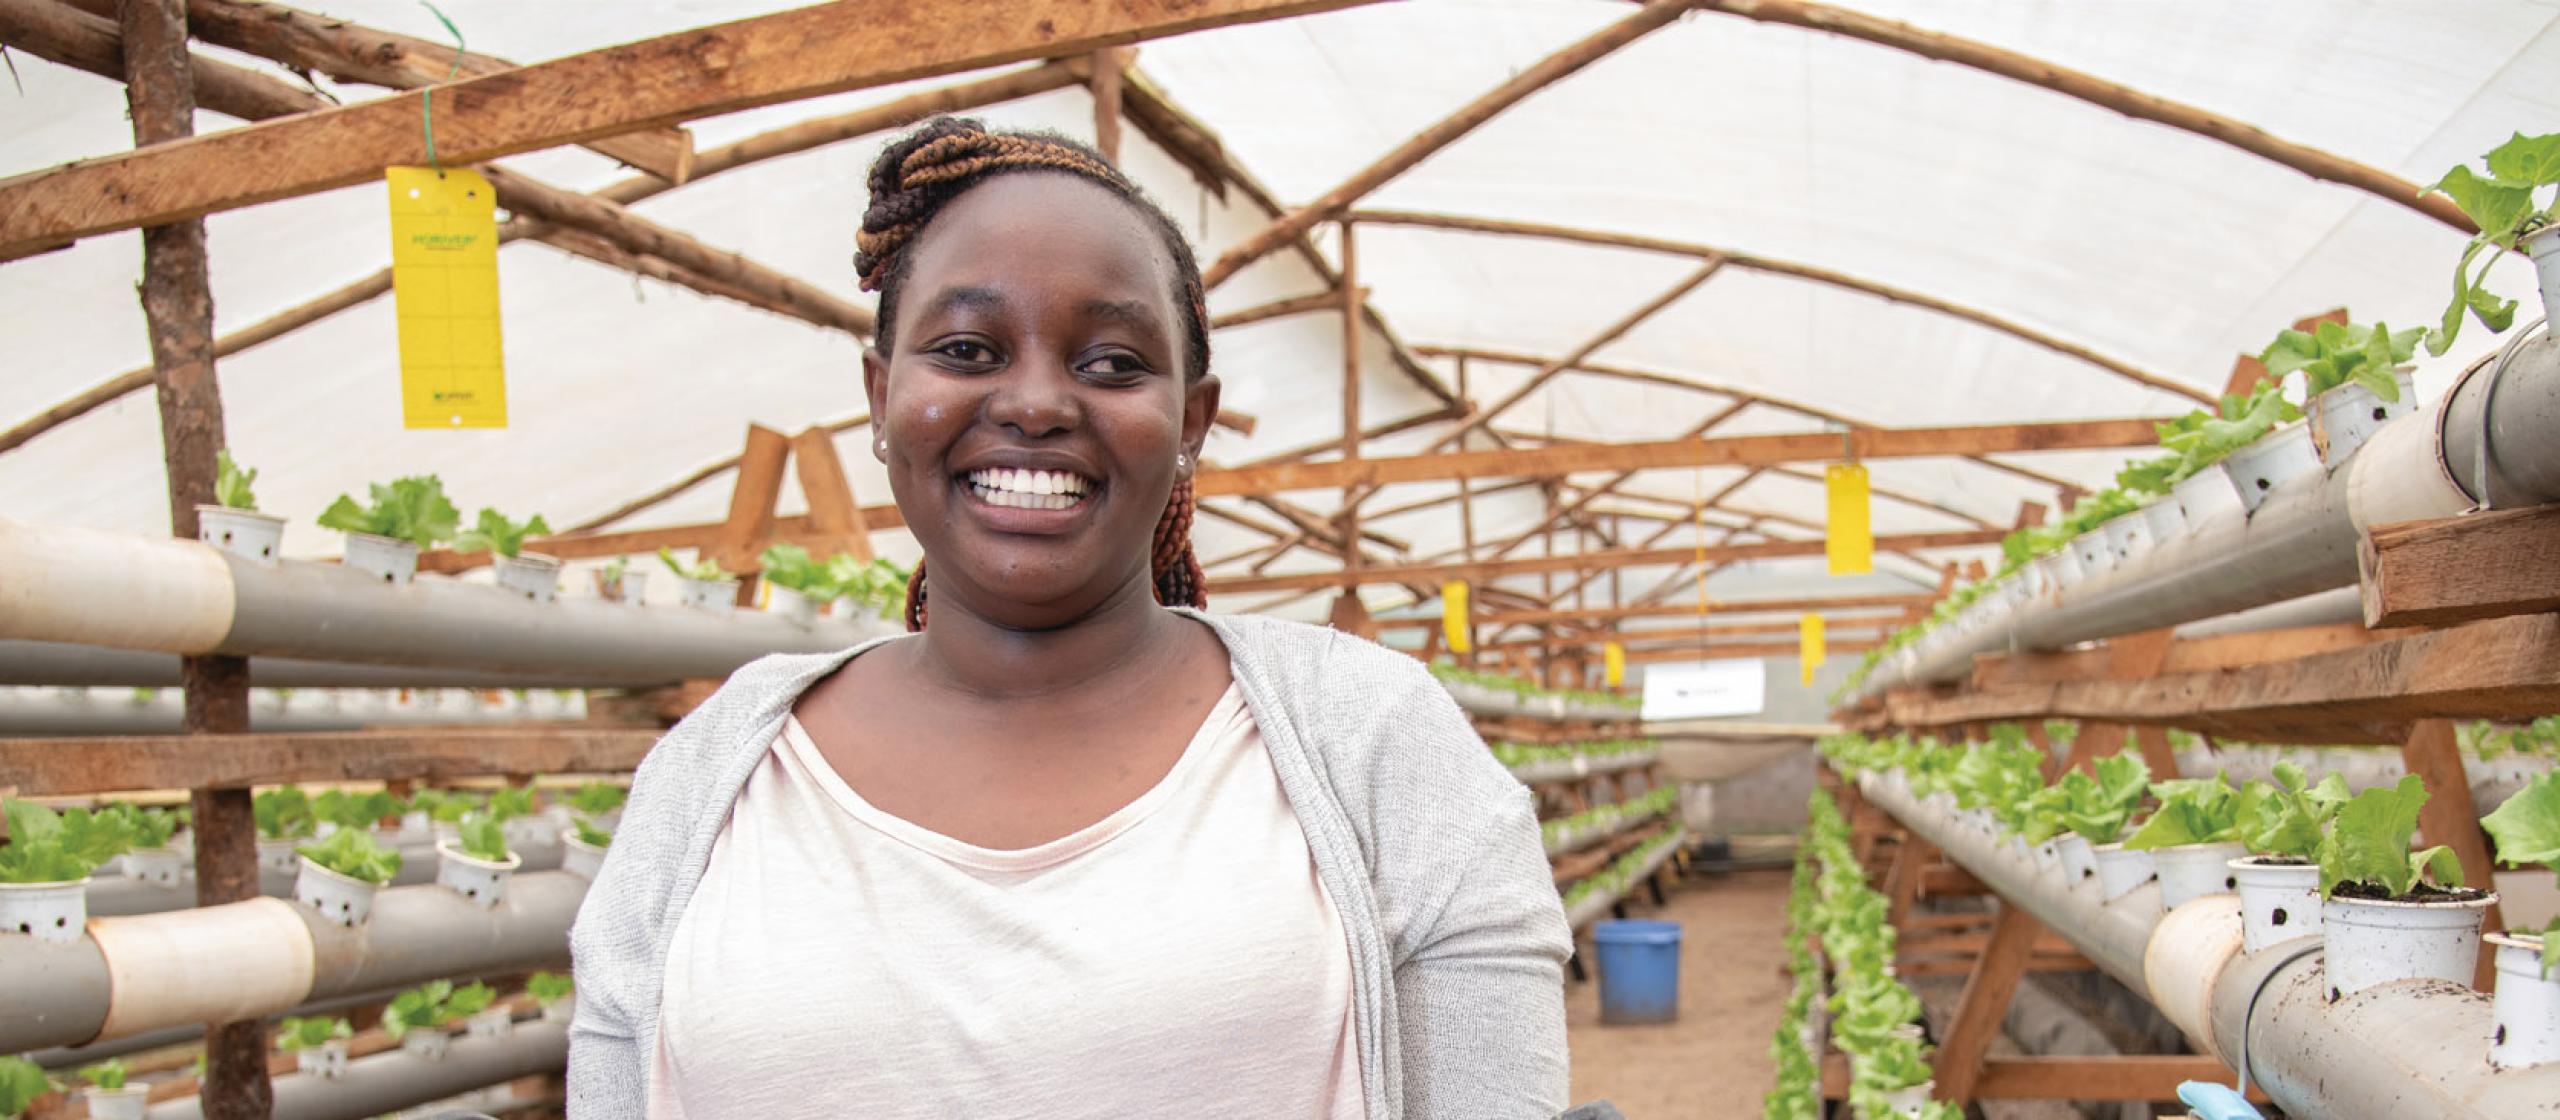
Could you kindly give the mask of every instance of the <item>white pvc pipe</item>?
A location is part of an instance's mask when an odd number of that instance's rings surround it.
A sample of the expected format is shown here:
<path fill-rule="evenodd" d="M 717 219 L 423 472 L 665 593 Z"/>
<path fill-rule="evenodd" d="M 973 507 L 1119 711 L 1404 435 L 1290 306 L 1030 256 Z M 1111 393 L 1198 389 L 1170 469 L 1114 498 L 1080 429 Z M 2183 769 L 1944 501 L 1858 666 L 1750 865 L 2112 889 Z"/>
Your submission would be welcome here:
<path fill-rule="evenodd" d="M 0 635 L 57 635 L 56 640 L 157 649 L 181 654 L 210 652 L 229 629 L 233 610 L 232 580 L 219 552 L 197 541 L 0 521 Z"/>
<path fill-rule="evenodd" d="M 567 1024 L 530 1021 L 517 1024 L 507 1036 L 486 1038 L 455 1037 L 442 1057 L 430 1060 L 396 1049 L 352 1060 L 341 1077 L 325 1078 L 297 1073 L 274 1079 L 273 1120 L 359 1120 L 445 1099 L 526 1076 L 564 1070 L 567 1058 Z M 202 1120 L 201 1099 L 188 1097 L 157 1104 L 148 1113 L 149 1120 Z"/>
<path fill-rule="evenodd" d="M 295 1007 L 310 995 L 314 977 L 314 947 L 308 924 L 289 902 L 262 898 L 217 907 L 93 921 L 88 932 L 106 961 L 110 982 L 107 1014 L 99 1036 L 113 1037 L 176 1023 L 225 1022 L 256 1018 Z"/>

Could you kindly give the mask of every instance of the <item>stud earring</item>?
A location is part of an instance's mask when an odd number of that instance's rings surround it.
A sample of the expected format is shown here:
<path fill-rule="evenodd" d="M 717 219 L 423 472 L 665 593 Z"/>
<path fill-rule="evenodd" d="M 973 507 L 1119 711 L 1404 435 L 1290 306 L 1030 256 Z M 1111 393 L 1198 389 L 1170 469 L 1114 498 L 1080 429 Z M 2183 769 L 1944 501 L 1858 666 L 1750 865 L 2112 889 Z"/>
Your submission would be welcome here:
<path fill-rule="evenodd" d="M 879 452 L 885 454 L 886 450 L 886 442 L 884 438 L 876 443 L 876 447 Z"/>
<path fill-rule="evenodd" d="M 1177 470 L 1188 469 L 1187 455 L 1177 453 Z"/>

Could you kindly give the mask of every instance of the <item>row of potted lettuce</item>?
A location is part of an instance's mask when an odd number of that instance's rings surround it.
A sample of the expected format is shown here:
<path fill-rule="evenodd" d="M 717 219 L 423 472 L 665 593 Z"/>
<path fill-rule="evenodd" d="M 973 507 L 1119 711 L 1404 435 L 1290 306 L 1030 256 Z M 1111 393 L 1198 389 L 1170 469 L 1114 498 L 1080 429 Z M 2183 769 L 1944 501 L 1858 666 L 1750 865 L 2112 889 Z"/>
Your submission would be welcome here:
<path fill-rule="evenodd" d="M 1676 806 L 1679 791 L 1676 786 L 1664 785 L 1641 794 L 1618 801 L 1595 806 L 1567 816 L 1542 820 L 1540 824 L 1544 849 L 1550 857 L 1584 848 L 1669 812 Z"/>
<path fill-rule="evenodd" d="M 523 550 L 527 539 L 552 533 L 540 513 L 519 522 L 492 508 L 483 508 L 470 528 L 462 527 L 459 510 L 446 496 L 438 476 L 424 474 L 372 485 L 365 502 L 343 493 L 318 517 L 319 525 L 345 533 L 344 563 L 396 586 L 412 581 L 422 549 L 450 542 L 464 552 L 491 552 L 493 575 L 498 585 L 541 603 L 556 598 L 561 560 Z M 891 615 L 904 604 L 911 571 L 885 558 L 862 560 L 845 553 L 817 558 L 798 545 L 782 544 L 767 548 L 758 559 L 771 609 L 806 623 L 829 608 L 843 614 Z M 273 565 L 280 558 L 285 519 L 256 511 L 252 486 L 258 471 L 239 467 L 225 451 L 218 457 L 217 505 L 198 507 L 200 540 L 254 563 Z M 683 561 L 662 547 L 658 557 L 678 581 L 681 603 L 725 614 L 736 602 L 736 578 L 711 560 Z M 646 573 L 618 557 L 591 572 L 600 598 L 637 604 L 644 597 Z"/>
<path fill-rule="evenodd" d="M 1571 780 L 1646 766 L 1660 759 L 1659 741 L 1648 739 L 1611 739 L 1545 744 L 1498 740 L 1489 745 L 1496 759 L 1524 783 L 1533 783 Z"/>
<path fill-rule="evenodd" d="M 501 1038 L 513 1032 L 514 1010 L 496 1001 L 496 991 L 480 981 L 458 987 L 448 980 L 437 980 L 397 994 L 379 1017 L 383 1033 L 406 1053 L 431 1061 L 444 1057 L 458 1023 L 469 1038 Z M 331 1080 L 346 1075 L 354 1031 L 346 1017 L 285 1017 L 278 1026 L 272 1040 L 277 1051 L 294 1056 L 298 1073 Z M 113 1058 L 79 1069 L 88 1116 L 95 1120 L 141 1120 L 147 1114 L 149 1087 L 130 1083 L 131 1072 L 124 1060 Z M 0 1057 L 0 1120 L 17 1117 L 28 1111 L 38 1098 L 58 1088 L 42 1068 L 23 1058 Z M 542 1021 L 566 1023 L 574 1011 L 574 984 L 567 975 L 539 970 L 526 980 L 524 992 L 538 1005 Z M 196 1075 L 201 1080 L 203 1058 L 198 1055 Z"/>
<path fill-rule="evenodd" d="M 1788 905 L 1787 955 L 1793 984 L 1770 1048 L 1777 1078 L 1762 1102 L 1765 1120 L 1816 1120 L 1824 1114 L 1819 1061 L 1832 1044 L 1850 1059 L 1849 1107 L 1860 1120 L 1906 1117 L 1952 1120 L 1963 1115 L 1956 1105 L 1931 1099 L 1934 1083 L 1919 998 L 1895 976 L 1898 931 L 1887 921 L 1889 901 L 1870 886 L 1852 848 L 1847 822 L 1828 793 L 1817 788 L 1808 802 L 1808 826 L 1797 853 Z"/>
<path fill-rule="evenodd" d="M 2314 783 L 2299 764 L 2279 763 L 2273 780 L 2232 786 L 2220 777 L 2153 781 L 2139 756 L 2126 751 L 2045 784 L 2042 753 L 2015 726 L 2002 726 L 1990 740 L 1957 747 L 1922 738 L 1839 735 L 1823 741 L 1823 752 L 1843 771 L 1945 814 L 2035 869 L 2115 906 L 2144 905 L 2170 910 L 2208 894 L 2237 892 L 2246 952 L 2305 937 L 2324 937 L 2324 971 L 2332 1000 L 2382 984 L 2429 978 L 2467 986 L 2479 955 L 2482 914 L 2498 900 L 2495 892 L 2463 883 L 2459 863 L 2444 845 L 2413 850 L 2412 841 L 2427 795 L 2422 779 L 2406 774 L 2394 785 L 2352 793 L 2335 772 Z M 2503 1069 L 2560 1060 L 2560 921 L 2542 931 L 2514 930 L 2489 936 L 2500 976 L 2490 1060 Z M 2481 821 L 2508 866 L 2560 867 L 2560 775 L 2546 771 Z M 2156 879 L 2159 892 L 2138 896 L 2135 889 Z"/>
<path fill-rule="evenodd" d="M 1522 678 L 1464 668 L 1446 660 L 1431 661 L 1427 667 L 1464 709 L 1478 714 L 1527 716 L 1533 718 L 1608 721 L 1631 719 L 1641 704 L 1641 698 L 1604 691 L 1544 688 Z"/>
<path fill-rule="evenodd" d="M 327 790 L 315 798 L 292 785 L 261 791 L 252 800 L 261 870 L 294 877 L 294 898 L 351 929 L 369 920 L 375 893 L 401 872 L 403 843 L 433 843 L 438 859 L 436 883 L 485 909 L 497 906 L 522 858 L 514 849 L 558 837 L 564 870 L 591 879 L 601 864 L 625 791 L 611 783 L 591 782 L 558 803 L 538 810 L 532 787 L 505 788 L 485 796 L 430 788 L 405 799 L 384 791 Z M 122 804 L 54 810 L 27 800 L 4 801 L 10 837 L 0 848 L 0 936 L 23 935 L 56 942 L 78 941 L 87 923 L 87 885 L 96 873 L 113 863 L 129 878 L 170 888 L 184 883 L 193 851 L 186 812 Z"/>
<path fill-rule="evenodd" d="M 1605 868 L 1576 880 L 1561 891 L 1561 901 L 1566 912 L 1569 928 L 1579 929 L 1615 903 L 1668 859 L 1686 833 L 1680 824 L 1672 822 L 1616 858 Z"/>
<path fill-rule="evenodd" d="M 2479 228 L 2456 264 L 2453 296 L 2437 326 L 2393 331 L 2386 324 L 2318 323 L 2310 330 L 2284 329 L 2257 356 L 2268 374 L 2247 395 L 2226 395 L 2214 411 L 2197 410 L 2158 428 L 2163 455 L 2129 464 L 2117 475 L 2117 486 L 2082 499 L 2059 523 L 2022 530 L 2003 542 L 2003 566 L 1990 578 L 1955 590 L 1925 619 L 1888 637 L 1849 677 L 1840 695 L 1855 692 L 1878 666 L 1896 658 L 1906 668 L 1929 656 L 1933 639 L 1996 627 L 2030 604 L 2141 558 L 2209 521 L 2252 514 L 2271 493 L 2293 479 L 2341 464 L 2387 422 L 2415 411 L 2408 365 L 2421 342 L 2435 356 L 2445 353 L 2468 318 L 2497 333 L 2512 325 L 2518 305 L 2485 289 L 2488 270 L 2504 253 L 2524 253 L 2537 268 L 2546 318 L 2560 313 L 2560 178 L 2560 132 L 2530 137 L 2519 134 L 2483 156 L 2486 174 L 2458 165 L 2430 189 L 2445 191 Z M 2300 374 L 2299 407 L 2287 396 L 2286 385 Z"/>

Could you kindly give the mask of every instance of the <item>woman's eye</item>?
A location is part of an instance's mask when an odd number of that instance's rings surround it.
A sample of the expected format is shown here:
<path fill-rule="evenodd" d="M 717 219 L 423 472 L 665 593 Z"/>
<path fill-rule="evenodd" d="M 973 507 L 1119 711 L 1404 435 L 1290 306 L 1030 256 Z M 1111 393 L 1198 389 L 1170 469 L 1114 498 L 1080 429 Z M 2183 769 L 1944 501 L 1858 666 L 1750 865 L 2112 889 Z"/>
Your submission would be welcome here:
<path fill-rule="evenodd" d="M 1078 368 L 1086 376 L 1104 380 L 1129 380 L 1143 375 L 1149 369 L 1143 360 L 1131 354 L 1108 354 L 1091 359 Z"/>
<path fill-rule="evenodd" d="M 962 364 L 977 365 L 992 363 L 997 358 L 992 348 L 980 342 L 967 339 L 955 339 L 941 344 L 933 348 L 932 353 Z"/>

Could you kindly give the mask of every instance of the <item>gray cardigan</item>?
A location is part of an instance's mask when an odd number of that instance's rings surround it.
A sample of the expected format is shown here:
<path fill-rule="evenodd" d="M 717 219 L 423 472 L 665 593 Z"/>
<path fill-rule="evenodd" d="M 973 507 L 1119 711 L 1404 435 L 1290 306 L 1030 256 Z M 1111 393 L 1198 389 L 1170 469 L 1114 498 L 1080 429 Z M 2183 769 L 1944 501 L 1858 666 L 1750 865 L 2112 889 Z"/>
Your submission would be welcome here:
<path fill-rule="evenodd" d="M 1345 929 L 1354 975 L 1354 1016 L 1370 1120 L 1552 1118 L 1564 1107 L 1568 1090 L 1561 968 L 1572 947 L 1527 792 L 1492 757 L 1445 691 L 1411 658 L 1327 629 L 1255 617 L 1190 613 L 1216 630 Z M 802 691 L 868 646 L 830 654 L 769 656 L 745 667 L 655 746 L 639 768 L 613 844 L 570 932 L 579 1005 L 570 1029 L 569 1114 L 577 1120 L 642 1120 L 669 944 L 734 801 Z M 1218 1114 L 1220 1101 L 1202 1101 L 1202 1115 Z"/>

